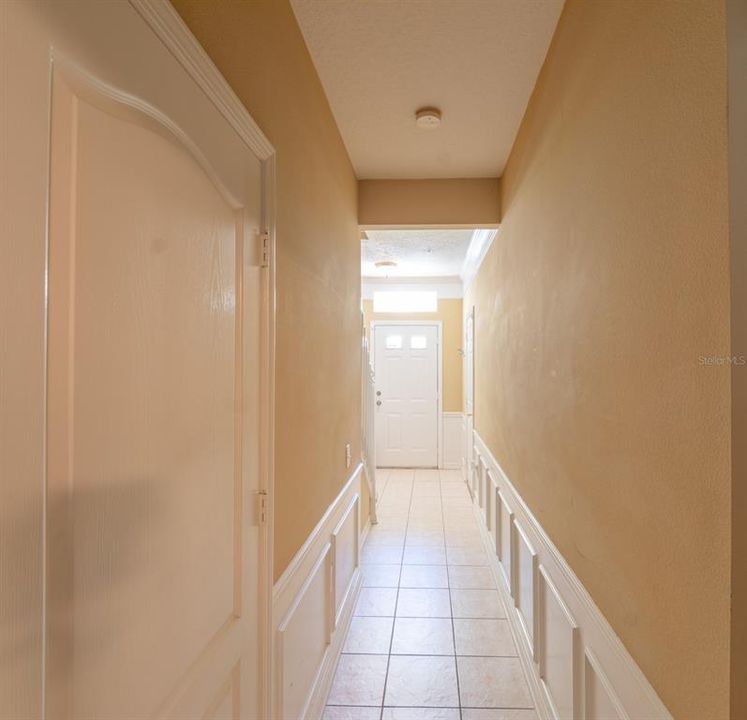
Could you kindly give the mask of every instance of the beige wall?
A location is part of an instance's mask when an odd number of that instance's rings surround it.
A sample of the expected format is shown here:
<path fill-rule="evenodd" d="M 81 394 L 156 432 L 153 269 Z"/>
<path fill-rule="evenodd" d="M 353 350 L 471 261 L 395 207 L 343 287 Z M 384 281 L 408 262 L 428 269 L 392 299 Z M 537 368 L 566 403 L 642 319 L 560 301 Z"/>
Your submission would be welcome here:
<path fill-rule="evenodd" d="M 699 357 L 729 354 L 729 258 L 726 159 L 726 59 L 724 3 L 712 0 L 607 1 L 568 0 L 503 178 L 503 225 L 463 303 L 476 305 L 476 427 L 525 500 L 676 718 L 727 718 L 729 710 L 730 440 L 730 367 L 704 366 Z"/>
<path fill-rule="evenodd" d="M 742 0 L 730 0 L 727 4 L 729 35 L 729 166 L 730 200 L 731 296 L 732 355 L 747 355 L 747 205 L 745 201 L 747 194 L 747 72 L 747 4 Z M 747 717 L 747 606 L 747 483 L 747 366 L 734 365 L 731 369 L 732 385 L 732 568 L 731 698 L 731 718 Z"/>
<path fill-rule="evenodd" d="M 367 299 L 362 302 L 365 326 L 370 332 L 370 324 L 372 320 L 392 320 L 396 321 L 409 320 L 438 320 L 442 321 L 443 343 L 443 397 L 442 408 L 444 412 L 462 412 L 462 358 L 459 351 L 462 347 L 462 299 L 438 299 L 438 311 L 434 313 L 414 313 L 405 315 L 393 313 L 373 313 L 373 301 Z"/>
<path fill-rule="evenodd" d="M 360 458 L 360 249 L 357 219 L 357 181 L 288 0 L 216 0 L 174 0 L 175 6 L 277 150 L 277 353 L 275 519 L 275 577 L 279 576 L 338 493 L 351 471 L 345 467 L 345 443 L 352 443 L 354 464 Z"/>
<path fill-rule="evenodd" d="M 496 178 L 471 178 L 463 179 L 379 180 L 359 180 L 359 221 L 362 226 L 456 226 L 469 227 L 492 226 L 500 222 L 500 180 Z"/>

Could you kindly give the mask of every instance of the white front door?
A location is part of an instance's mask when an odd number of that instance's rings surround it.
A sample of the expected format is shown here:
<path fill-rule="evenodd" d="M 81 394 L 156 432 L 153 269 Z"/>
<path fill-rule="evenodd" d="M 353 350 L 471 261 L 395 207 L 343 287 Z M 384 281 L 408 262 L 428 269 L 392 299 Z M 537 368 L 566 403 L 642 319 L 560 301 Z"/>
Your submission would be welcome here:
<path fill-rule="evenodd" d="M 438 328 L 434 325 L 396 325 L 376 324 L 374 337 L 376 397 L 376 426 L 377 464 L 382 467 L 438 467 Z"/>
<path fill-rule="evenodd" d="M 24 501 L 0 505 L 0 566 L 15 568 L 0 583 L 0 623 L 17 642 L 8 646 L 0 680 L 0 717 L 116 720 L 258 717 L 260 532 L 252 504 L 260 483 L 260 318 L 262 277 L 256 238 L 261 221 L 262 163 L 141 15 L 151 5 L 170 12 L 165 3 L 85 0 L 1 3 L 0 45 L 3 49 L 3 159 L 0 209 L 14 211 L 3 222 L 0 265 L 13 279 L 13 301 L 0 304 L 0 323 L 25 400 L 15 392 L 0 408 L 3 429 L 16 419 L 25 430 L 23 442 L 2 459 L 3 485 Z"/>

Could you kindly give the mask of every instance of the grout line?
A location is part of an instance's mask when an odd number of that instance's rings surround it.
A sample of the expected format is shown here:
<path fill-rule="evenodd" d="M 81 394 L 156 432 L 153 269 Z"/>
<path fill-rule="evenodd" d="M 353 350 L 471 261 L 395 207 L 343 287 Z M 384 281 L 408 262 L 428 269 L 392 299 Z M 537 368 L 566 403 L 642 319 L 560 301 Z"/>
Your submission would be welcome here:
<path fill-rule="evenodd" d="M 452 637 L 454 652 L 454 665 L 456 681 L 457 699 L 459 706 L 459 718 L 462 720 L 462 712 L 461 693 L 459 679 L 458 663 L 456 653 L 457 652 L 456 643 L 455 627 L 453 613 L 453 606 L 451 596 L 451 587 L 448 566 L 447 564 L 447 580 L 449 599 L 451 617 Z M 440 478 L 440 470 L 439 473 L 439 488 L 441 495 L 441 502 L 442 512 L 441 510 L 442 523 L 445 531 L 445 522 L 443 508 L 443 487 Z M 447 562 L 448 560 L 448 549 L 447 552 Z"/>
<path fill-rule="evenodd" d="M 462 704 L 459 674 L 458 657 L 488 658 L 515 658 L 517 655 L 457 655 L 455 620 L 502 620 L 507 622 L 507 617 L 454 617 L 451 589 L 495 590 L 497 588 L 452 588 L 450 574 L 451 568 L 482 568 L 490 565 L 456 565 L 448 562 L 449 550 L 472 545 L 451 545 L 447 539 L 447 513 L 452 519 L 448 525 L 458 525 L 457 534 L 466 533 L 477 525 L 476 518 L 464 511 L 472 507 L 471 503 L 463 508 L 453 503 L 457 496 L 444 495 L 444 480 L 439 469 L 436 481 L 423 481 L 416 479 L 417 469 L 409 469 L 406 479 L 389 471 L 380 497 L 380 518 L 387 522 L 387 505 L 392 504 L 390 519 L 396 527 L 404 519 L 404 539 L 402 543 L 393 543 L 392 547 L 399 547 L 399 563 L 365 563 L 369 565 L 399 565 L 397 586 L 382 589 L 396 589 L 394 615 L 361 615 L 356 617 L 378 618 L 392 620 L 381 705 L 338 705 L 338 707 L 380 707 L 379 720 L 383 720 L 384 710 L 388 707 L 423 707 L 418 705 L 401 706 L 387 705 L 385 701 L 392 657 L 454 657 L 458 706 L 438 706 L 451 709 L 458 709 L 460 720 L 462 716 Z M 449 654 L 421 653 L 392 653 L 394 634 L 398 619 L 451 620 L 453 653 Z M 427 616 L 397 617 L 401 589 L 426 590 L 444 590 L 448 592 L 450 616 Z M 432 518 L 437 519 L 440 513 L 442 543 L 434 545 L 412 545 L 413 548 L 442 550 L 446 557 L 446 563 L 404 563 L 408 545 L 408 537 L 415 538 L 419 533 L 427 534 L 432 531 L 428 529 L 414 529 L 421 521 L 430 524 Z M 416 567 L 430 566 L 444 569 L 446 573 L 446 588 L 421 587 L 406 588 L 401 585 L 405 565 Z M 421 482 L 438 483 L 438 493 L 422 495 L 416 490 Z M 425 517 L 415 517 L 420 500 L 426 509 Z M 384 655 L 384 653 L 342 653 L 353 655 Z M 402 502 L 406 493 L 407 511 L 403 512 Z M 381 503 L 385 491 L 390 502 Z M 445 506 L 451 502 L 448 514 Z"/>
<path fill-rule="evenodd" d="M 405 525 L 405 540 L 401 557 L 400 568 L 395 604 L 394 616 L 390 638 L 389 651 L 387 658 L 387 664 L 381 702 L 380 720 L 383 720 L 384 706 L 386 695 L 392 651 L 393 641 L 396 623 L 396 613 L 398 605 L 404 556 L 404 549 L 406 545 L 407 534 L 412 506 L 412 502 L 414 485 L 414 471 L 412 471 L 410 482 L 410 490 L 407 517 Z"/>

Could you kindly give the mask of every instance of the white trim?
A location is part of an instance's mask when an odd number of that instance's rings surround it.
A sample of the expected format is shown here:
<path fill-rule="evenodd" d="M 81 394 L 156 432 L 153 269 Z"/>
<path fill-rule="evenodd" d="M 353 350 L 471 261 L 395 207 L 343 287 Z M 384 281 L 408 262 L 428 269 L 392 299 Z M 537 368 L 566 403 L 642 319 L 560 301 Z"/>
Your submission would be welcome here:
<path fill-rule="evenodd" d="M 321 716 L 362 583 L 359 561 L 359 552 L 369 528 L 367 523 L 361 533 L 360 498 L 365 479 L 362 464 L 358 464 L 338 495 L 328 508 L 274 587 L 273 596 L 274 659 L 272 682 L 272 707 L 266 717 L 291 717 L 307 720 L 315 720 Z M 349 563 L 341 562 L 342 557 L 353 558 L 352 571 Z M 290 654 L 282 652 L 284 647 L 292 648 Z M 353 533 L 345 530 L 352 521 Z"/>
<path fill-rule="evenodd" d="M 259 530 L 260 541 L 258 591 L 259 595 L 260 693 L 260 715 L 269 716 L 272 703 L 271 686 L 273 644 L 271 639 L 272 615 L 274 512 L 274 453 L 275 373 L 276 281 L 276 156 L 274 148 L 189 28 L 168 0 L 129 0 L 131 5 L 217 109 L 250 150 L 262 161 L 262 223 L 270 238 L 268 264 L 261 276 L 262 287 L 260 371 L 260 468 L 259 489 L 267 494 L 267 521 Z"/>
<path fill-rule="evenodd" d="M 578 717 L 584 717 L 586 698 L 584 657 L 592 658 L 592 668 L 609 700 L 609 706 L 614 708 L 620 719 L 637 718 L 672 720 L 671 715 L 608 622 L 521 497 L 478 433 L 474 431 L 474 445 L 477 456 L 476 466 L 485 463 L 501 496 L 513 511 L 512 527 L 520 527 L 526 542 L 537 554 L 538 571 L 536 576 L 538 585 L 547 580 L 570 623 L 573 636 L 573 648 L 568 669 L 573 679 L 573 697 Z M 509 540 L 512 546 L 507 556 L 511 559 L 510 576 L 506 577 L 496 553 L 496 540 L 485 527 L 483 511 L 476 506 L 475 511 L 506 608 L 511 627 L 539 714 L 542 719 L 555 717 L 551 694 L 540 677 L 540 668 L 534 658 L 541 659 L 543 638 L 539 628 L 542 622 L 542 593 L 539 588 L 533 593 L 535 600 L 533 611 L 535 632 L 534 647 L 530 647 L 513 595 L 516 591 L 515 583 L 506 584 L 515 574 L 517 533 L 512 531 Z"/>
<path fill-rule="evenodd" d="M 428 326 L 437 328 L 437 456 L 437 468 L 443 468 L 443 411 L 442 407 L 443 401 L 443 324 L 442 320 L 403 320 L 372 320 L 370 324 L 370 339 L 374 371 L 375 374 L 375 327 L 380 326 Z"/>
<path fill-rule="evenodd" d="M 313 546 L 314 542 L 321 533 L 325 525 L 329 524 L 330 519 L 335 513 L 342 499 L 349 494 L 351 488 L 363 469 L 363 464 L 359 463 L 335 499 L 327 509 L 300 549 L 296 553 L 280 577 L 274 584 L 272 596 L 274 600 L 282 594 L 298 572 L 300 567 L 305 561 Z"/>
<path fill-rule="evenodd" d="M 208 55 L 168 0 L 130 0 L 130 4 L 134 7 L 168 49 L 194 80 L 246 144 L 262 161 L 274 155 L 274 148 L 244 106 Z"/>
<path fill-rule="evenodd" d="M 489 229 L 476 229 L 473 234 L 470 244 L 467 251 L 460 276 L 466 289 L 476 275 L 482 262 L 499 231 L 499 227 Z"/>
<path fill-rule="evenodd" d="M 465 427 L 465 418 L 463 412 L 444 411 L 442 414 L 442 423 L 443 429 L 442 434 L 443 444 L 441 468 L 445 469 L 454 469 L 461 470 L 463 466 L 464 438 Z"/>

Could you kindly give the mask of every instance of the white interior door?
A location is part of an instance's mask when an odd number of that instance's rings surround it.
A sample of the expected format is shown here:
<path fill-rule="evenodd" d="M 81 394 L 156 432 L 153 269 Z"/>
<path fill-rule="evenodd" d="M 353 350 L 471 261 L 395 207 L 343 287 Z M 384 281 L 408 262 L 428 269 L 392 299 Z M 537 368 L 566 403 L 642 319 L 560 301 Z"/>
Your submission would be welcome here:
<path fill-rule="evenodd" d="M 376 424 L 377 464 L 381 467 L 438 467 L 438 328 L 434 325 L 394 325 L 376 324 L 374 341 L 376 396 Z"/>
<path fill-rule="evenodd" d="M 465 424 L 465 434 L 464 463 L 465 481 L 470 485 L 472 484 L 473 468 L 473 440 L 474 416 L 474 306 L 464 320 L 464 370 Z"/>
<path fill-rule="evenodd" d="M 18 672 L 19 689 L 0 692 L 0 716 L 137 720 L 149 718 L 257 718 L 259 714 L 259 624 L 260 532 L 252 501 L 260 486 L 260 338 L 261 272 L 256 242 L 261 220 L 262 166 L 255 155 L 137 11 L 127 1 L 3 2 L 0 45 L 12 48 L 12 65 L 4 65 L 4 102 L 13 119 L 2 129 L 15 146 L 1 172 L 24 180 L 24 202 L 16 208 L 16 247 L 3 245 L 0 266 L 12 267 L 31 296 L 47 294 L 47 345 L 24 345 L 29 372 L 43 372 L 21 380 L 40 389 L 46 412 L 46 495 L 3 511 L 2 520 L 32 543 L 25 573 L 46 575 L 46 584 L 27 592 L 42 611 L 36 616 L 4 601 L 9 589 L 3 582 L 0 624 L 29 639 Z M 27 476 L 21 456 L 2 478 L 22 493 L 42 478 Z M 30 437 L 29 450 L 44 453 L 44 425 Z M 42 219 L 48 214 L 48 257 L 30 250 L 46 242 Z M 2 183 L 3 208 L 9 207 L 8 184 Z M 13 308 L 1 307 L 3 328 Z M 41 147 L 48 162 L 33 163 Z M 41 517 L 39 534 L 27 523 Z"/>

